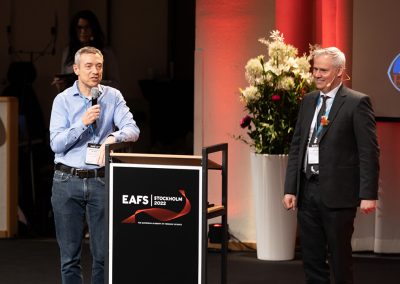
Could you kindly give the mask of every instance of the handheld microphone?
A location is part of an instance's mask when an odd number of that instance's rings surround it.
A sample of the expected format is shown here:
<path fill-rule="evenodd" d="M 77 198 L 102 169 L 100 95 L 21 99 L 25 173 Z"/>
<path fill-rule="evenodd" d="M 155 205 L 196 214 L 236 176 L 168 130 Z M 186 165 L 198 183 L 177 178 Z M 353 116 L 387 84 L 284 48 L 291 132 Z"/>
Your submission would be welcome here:
<path fill-rule="evenodd" d="M 97 100 L 101 93 L 98 87 L 92 87 L 90 93 L 91 91 L 92 102 L 92 106 L 96 105 L 97 104 Z M 96 129 L 97 125 L 95 120 L 92 124 L 94 129 Z"/>

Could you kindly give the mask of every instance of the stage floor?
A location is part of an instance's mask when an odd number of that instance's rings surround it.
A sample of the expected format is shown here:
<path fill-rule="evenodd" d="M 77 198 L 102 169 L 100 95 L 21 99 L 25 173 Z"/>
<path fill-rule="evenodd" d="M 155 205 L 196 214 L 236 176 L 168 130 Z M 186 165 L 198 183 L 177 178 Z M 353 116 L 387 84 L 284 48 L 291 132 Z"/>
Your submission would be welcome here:
<path fill-rule="evenodd" d="M 0 239 L 0 283 L 5 284 L 50 284 L 61 283 L 59 273 L 59 256 L 58 247 L 55 239 L 33 239 Z M 296 252 L 296 259 L 291 261 L 263 261 L 256 259 L 256 252 L 228 252 L 228 284 L 303 284 L 304 280 L 301 262 L 301 255 Z M 368 253 L 358 253 L 354 255 L 355 271 L 355 283 L 371 284 L 382 283 L 397 283 L 400 264 L 400 254 L 381 255 Z M 220 277 L 220 252 L 211 251 L 207 253 L 208 271 L 208 284 L 218 284 Z M 90 260 L 89 246 L 85 240 L 82 262 L 85 283 L 90 283 Z"/>

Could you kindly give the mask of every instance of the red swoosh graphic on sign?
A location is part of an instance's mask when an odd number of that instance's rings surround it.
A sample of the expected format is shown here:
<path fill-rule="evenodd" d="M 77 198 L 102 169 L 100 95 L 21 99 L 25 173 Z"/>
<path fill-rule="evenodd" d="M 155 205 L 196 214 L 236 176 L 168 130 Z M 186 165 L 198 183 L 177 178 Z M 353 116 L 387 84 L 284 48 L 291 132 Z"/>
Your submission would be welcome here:
<path fill-rule="evenodd" d="M 137 210 L 134 214 L 127 218 L 122 221 L 122 223 L 136 223 L 136 216 L 141 213 L 145 213 L 160 221 L 169 221 L 180 217 L 185 215 L 189 213 L 191 209 L 191 205 L 190 202 L 186 196 L 185 191 L 181 189 L 182 190 L 178 190 L 185 199 L 185 205 L 183 209 L 179 212 L 175 212 L 167 209 L 159 208 L 152 208 Z"/>

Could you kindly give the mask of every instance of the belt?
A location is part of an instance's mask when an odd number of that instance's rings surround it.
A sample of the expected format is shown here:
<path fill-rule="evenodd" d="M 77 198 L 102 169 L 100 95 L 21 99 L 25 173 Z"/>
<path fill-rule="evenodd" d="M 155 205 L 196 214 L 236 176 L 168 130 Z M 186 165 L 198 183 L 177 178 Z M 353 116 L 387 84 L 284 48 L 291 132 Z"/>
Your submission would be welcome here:
<path fill-rule="evenodd" d="M 315 175 L 311 175 L 311 177 L 307 180 L 310 182 L 318 183 L 319 181 L 319 175 L 317 174 L 313 174 Z"/>
<path fill-rule="evenodd" d="M 314 174 L 309 177 L 311 178 L 307 178 L 306 174 L 304 173 L 303 172 L 302 176 L 304 180 L 309 182 L 318 183 L 319 181 L 319 174 Z"/>
<path fill-rule="evenodd" d="M 82 169 L 71 167 L 68 166 L 60 163 L 59 163 L 55 165 L 54 169 L 66 173 L 71 174 L 78 177 L 83 179 L 84 178 L 104 177 L 105 175 L 105 171 L 104 167 L 97 169 Z"/>

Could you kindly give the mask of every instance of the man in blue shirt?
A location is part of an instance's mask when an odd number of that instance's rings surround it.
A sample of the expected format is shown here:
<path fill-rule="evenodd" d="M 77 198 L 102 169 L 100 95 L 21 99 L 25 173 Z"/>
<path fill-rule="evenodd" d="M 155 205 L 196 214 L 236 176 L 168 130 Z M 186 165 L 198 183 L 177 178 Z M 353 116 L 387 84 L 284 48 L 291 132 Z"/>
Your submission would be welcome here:
<path fill-rule="evenodd" d="M 51 199 L 54 215 L 57 240 L 60 248 L 62 284 L 82 283 L 82 277 L 80 261 L 81 255 L 81 246 L 84 234 L 85 217 L 89 227 L 91 252 L 93 261 L 92 270 L 92 283 L 104 283 L 105 231 L 105 196 L 104 169 L 105 145 L 117 142 L 136 141 L 140 132 L 122 95 L 117 89 L 99 84 L 102 80 L 103 66 L 103 55 L 98 49 L 91 47 L 84 47 L 77 51 L 75 58 L 74 71 L 78 78 L 74 85 L 56 96 L 53 103 L 50 125 L 50 143 L 55 156 L 55 169 Z"/>

